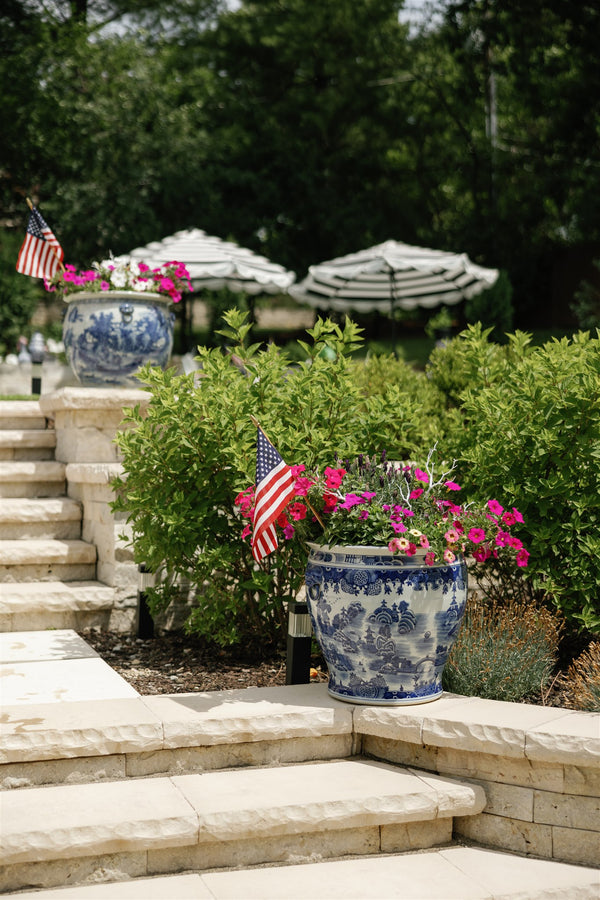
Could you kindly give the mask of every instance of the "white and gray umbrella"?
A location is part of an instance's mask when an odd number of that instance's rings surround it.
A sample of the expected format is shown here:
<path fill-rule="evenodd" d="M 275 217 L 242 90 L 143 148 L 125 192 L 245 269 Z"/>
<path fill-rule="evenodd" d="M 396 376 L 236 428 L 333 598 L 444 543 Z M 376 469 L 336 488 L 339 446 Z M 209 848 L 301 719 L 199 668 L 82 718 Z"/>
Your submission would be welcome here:
<path fill-rule="evenodd" d="M 364 312 L 379 311 L 389 313 L 395 309 L 412 310 L 418 307 L 433 308 L 441 304 L 452 305 L 471 297 L 492 286 L 498 278 L 499 270 L 484 268 L 472 263 L 466 254 L 458 254 L 412 246 L 392 240 L 361 251 L 311 266 L 307 277 L 288 289 L 289 294 L 299 302 L 323 309 Z"/>
<path fill-rule="evenodd" d="M 194 228 L 180 231 L 160 241 L 152 242 L 143 247 L 136 248 L 126 255 L 130 258 L 147 263 L 151 268 L 173 260 L 184 263 L 189 271 L 194 290 L 208 289 L 215 290 L 226 287 L 235 292 L 242 292 L 254 295 L 262 293 L 276 294 L 285 292 L 295 280 L 295 274 L 259 255 L 232 242 L 208 235 L 201 229 Z"/>

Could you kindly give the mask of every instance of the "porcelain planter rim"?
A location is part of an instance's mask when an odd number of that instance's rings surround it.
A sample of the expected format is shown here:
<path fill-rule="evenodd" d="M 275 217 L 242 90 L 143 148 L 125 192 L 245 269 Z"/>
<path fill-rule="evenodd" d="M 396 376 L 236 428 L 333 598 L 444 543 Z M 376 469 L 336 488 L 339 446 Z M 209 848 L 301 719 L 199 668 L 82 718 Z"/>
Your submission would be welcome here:
<path fill-rule="evenodd" d="M 168 305 L 174 305 L 170 297 L 161 293 L 147 291 L 143 292 L 124 289 L 122 290 L 98 291 L 77 291 L 69 294 L 63 297 L 63 302 L 68 303 L 76 301 L 86 301 L 90 300 L 101 303 L 109 303 L 113 300 L 136 300 L 142 302 L 162 302 Z"/>
<path fill-rule="evenodd" d="M 338 544 L 334 545 L 322 544 L 315 541 L 307 541 L 308 548 L 319 552 L 384 557 L 407 564 L 413 564 L 425 565 L 425 557 L 429 550 L 419 547 L 414 555 L 409 555 L 393 552 L 385 545 L 378 545 Z M 452 563 L 442 560 L 437 561 L 431 566 L 426 568 L 447 567 L 464 560 L 464 555 L 456 552 L 455 559 Z"/>

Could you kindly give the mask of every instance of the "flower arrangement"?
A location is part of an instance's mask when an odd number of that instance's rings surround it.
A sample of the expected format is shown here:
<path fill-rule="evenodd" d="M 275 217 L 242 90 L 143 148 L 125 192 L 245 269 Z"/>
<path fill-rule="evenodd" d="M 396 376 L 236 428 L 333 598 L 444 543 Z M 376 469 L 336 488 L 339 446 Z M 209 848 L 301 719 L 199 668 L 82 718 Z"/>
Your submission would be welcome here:
<path fill-rule="evenodd" d="M 519 567 L 527 567 L 529 555 L 520 539 L 511 533 L 511 526 L 523 522 L 523 517 L 516 508 L 506 509 L 494 498 L 479 506 L 458 501 L 460 486 L 451 477 L 455 467 L 436 475 L 432 450 L 424 466 L 387 462 L 385 451 L 378 462 L 367 457 L 309 474 L 303 465 L 291 467 L 295 482 L 294 496 L 276 523 L 285 540 L 297 538 L 331 546 L 387 546 L 392 553 L 409 557 L 421 554 L 427 566 L 453 563 L 458 555 L 471 556 L 478 564 L 500 558 L 508 559 Z M 243 539 L 251 537 L 254 508 L 254 485 L 238 494 L 235 501 L 242 517 L 249 520 L 242 532 Z"/>
<path fill-rule="evenodd" d="M 153 292 L 167 295 L 176 303 L 181 300 L 183 290 L 192 290 L 189 273 L 184 264 L 176 261 L 170 261 L 152 269 L 146 263 L 133 260 L 111 258 L 100 262 L 93 262 L 91 269 L 78 271 L 74 265 L 66 265 L 50 280 L 44 279 L 45 289 L 49 291 L 61 290 L 64 298 L 72 293 L 81 291 L 104 292 L 128 290 L 138 292 Z"/>

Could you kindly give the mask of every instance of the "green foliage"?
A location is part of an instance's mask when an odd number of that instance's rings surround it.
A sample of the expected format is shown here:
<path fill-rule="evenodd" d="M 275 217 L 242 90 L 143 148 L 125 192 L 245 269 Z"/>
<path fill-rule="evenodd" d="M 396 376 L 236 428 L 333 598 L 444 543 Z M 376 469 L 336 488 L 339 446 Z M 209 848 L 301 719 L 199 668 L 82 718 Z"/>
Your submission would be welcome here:
<path fill-rule="evenodd" d="M 489 333 L 473 325 L 446 348 L 434 351 L 429 372 L 431 379 L 459 409 L 465 427 L 441 435 L 440 450 L 458 460 L 465 487 L 474 490 L 482 498 L 496 493 L 514 498 L 514 503 L 526 520 L 518 534 L 532 554 L 526 574 L 534 591 L 548 597 L 573 625 L 584 626 L 596 633 L 600 627 L 600 464 L 600 340 L 583 331 L 570 339 L 554 340 L 539 347 L 530 346 L 528 335 L 512 334 L 505 348 L 488 342 Z"/>
<path fill-rule="evenodd" d="M 37 306 L 43 298 L 44 292 L 41 280 L 16 272 L 16 261 L 24 236 L 11 233 L 4 230 L 0 239 L 0 354 L 13 353 L 17 352 L 17 339 L 22 334 L 28 335 L 30 331 L 28 325 Z"/>
<path fill-rule="evenodd" d="M 511 601 L 506 604 L 482 601 L 477 598 L 470 598 L 462 626 L 443 673 L 443 685 L 446 690 L 463 695 L 513 702 L 520 702 L 539 694 L 549 684 L 557 659 L 561 626 L 556 616 L 546 609 Z"/>
<path fill-rule="evenodd" d="M 241 540 L 242 523 L 233 507 L 236 494 L 254 482 L 256 431 L 250 417 L 254 415 L 288 464 L 327 465 L 337 456 L 356 456 L 359 452 L 376 453 L 385 448 L 396 458 L 412 456 L 421 437 L 413 421 L 419 418 L 418 402 L 392 385 L 374 385 L 371 393 L 356 378 L 357 367 L 349 357 L 360 344 L 358 329 L 349 319 L 343 328 L 320 318 L 308 333 L 313 342 L 301 341 L 304 360 L 293 366 L 285 353 L 272 344 L 265 349 L 247 343 L 249 328 L 241 311 L 229 310 L 223 335 L 231 345 L 231 352 L 199 347 L 200 375 L 176 376 L 172 370 L 146 368 L 142 375 L 152 394 L 146 415 L 137 408 L 128 412 L 126 421 L 133 426 L 120 433 L 117 441 L 123 453 L 124 477 L 115 484 L 119 496 L 114 509 L 125 511 L 132 528 L 135 557 L 153 570 L 163 569 L 163 584 L 154 595 L 154 604 L 165 605 L 173 595 L 172 581 L 187 577 L 196 589 L 196 601 L 187 628 L 221 644 L 252 643 L 264 649 L 282 642 L 285 634 L 284 603 L 295 596 L 304 578 L 305 554 L 285 543 L 256 567 L 247 543 Z M 333 362 L 321 356 L 326 345 L 335 353 Z"/>
<path fill-rule="evenodd" d="M 512 330 L 514 312 L 512 302 L 513 290 L 507 272 L 503 270 L 499 274 L 498 278 L 494 285 L 465 302 L 465 315 L 468 323 L 480 322 L 486 328 L 491 327 L 494 339 L 503 342 L 504 336 Z"/>

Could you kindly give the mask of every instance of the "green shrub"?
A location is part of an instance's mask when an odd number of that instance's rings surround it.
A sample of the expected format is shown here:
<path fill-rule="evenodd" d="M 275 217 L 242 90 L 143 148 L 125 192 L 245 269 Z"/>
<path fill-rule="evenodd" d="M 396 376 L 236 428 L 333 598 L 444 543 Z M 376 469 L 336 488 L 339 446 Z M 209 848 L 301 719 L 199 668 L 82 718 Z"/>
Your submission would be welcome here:
<path fill-rule="evenodd" d="M 600 627 L 600 393 L 600 340 L 583 333 L 532 348 L 527 335 L 512 335 L 506 348 L 489 343 L 489 333 L 475 325 L 455 339 L 448 348 L 435 351 L 429 371 L 432 382 L 446 394 L 448 404 L 457 403 L 465 427 L 444 432 L 439 449 L 458 460 L 463 485 L 483 497 L 499 493 L 512 497 L 526 521 L 518 535 L 532 553 L 528 569 L 523 571 L 533 590 L 550 599 L 572 624 L 597 632 Z"/>
<path fill-rule="evenodd" d="M 126 413 L 129 427 L 116 437 L 123 454 L 124 476 L 114 483 L 119 496 L 113 508 L 126 512 L 132 530 L 135 559 L 162 573 L 161 583 L 150 598 L 155 610 L 169 604 L 176 580 L 188 577 L 196 593 L 187 628 L 223 646 L 242 643 L 268 649 L 285 641 L 285 603 L 295 596 L 303 580 L 305 560 L 294 547 L 284 544 L 257 567 L 247 543 L 240 539 L 242 525 L 233 506 L 237 493 L 254 482 L 256 429 L 249 418 L 254 415 L 288 464 L 329 465 L 334 458 L 386 451 L 398 459 L 413 456 L 429 438 L 435 405 L 427 399 L 429 386 L 423 374 L 417 377 L 404 363 L 386 363 L 386 379 L 376 376 L 373 367 L 364 371 L 349 357 L 360 344 L 357 326 L 348 320 L 344 328 L 320 319 L 308 333 L 313 343 L 299 342 L 305 360 L 292 366 L 287 354 L 273 344 L 264 349 L 246 344 L 249 328 L 241 311 L 229 310 L 224 335 L 231 344 L 231 352 L 199 347 L 200 377 L 146 367 L 142 374 L 152 395 L 146 415 L 137 408 Z M 324 358 L 324 347 L 333 352 L 333 360 Z M 425 403 L 430 416 L 420 415 Z"/>
<path fill-rule="evenodd" d="M 532 604 L 511 600 L 505 603 L 475 598 L 470 599 L 458 638 L 452 650 L 443 674 L 443 683 L 446 690 L 463 695 L 515 702 L 532 698 L 549 685 L 557 661 L 560 626 L 557 617 L 547 609 L 537 608 Z"/>
<path fill-rule="evenodd" d="M 43 300 L 45 293 L 41 280 L 16 272 L 15 267 L 20 247 L 25 235 L 12 234 L 4 230 L 0 244 L 0 354 L 17 353 L 17 340 L 21 334 L 30 335 L 29 323 L 38 304 Z"/>

